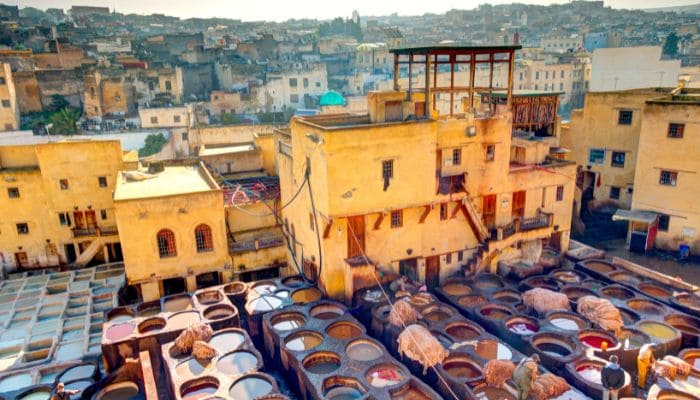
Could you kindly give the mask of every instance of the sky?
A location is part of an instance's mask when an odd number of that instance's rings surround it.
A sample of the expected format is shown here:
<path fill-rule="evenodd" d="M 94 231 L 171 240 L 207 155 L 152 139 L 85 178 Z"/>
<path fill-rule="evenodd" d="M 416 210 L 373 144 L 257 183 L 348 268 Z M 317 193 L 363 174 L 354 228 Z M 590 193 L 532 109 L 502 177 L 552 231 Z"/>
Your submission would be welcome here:
<path fill-rule="evenodd" d="M 512 1 L 498 0 L 342 0 L 126 0 L 0 0 L 3 4 L 19 4 L 20 8 L 31 6 L 41 9 L 52 8 L 68 9 L 73 5 L 105 6 L 123 13 L 151 14 L 158 13 L 184 18 L 197 17 L 219 17 L 239 19 L 246 21 L 259 21 L 263 20 L 282 21 L 293 18 L 306 18 L 329 19 L 339 16 L 349 17 L 355 8 L 362 15 L 380 16 L 395 13 L 402 15 L 421 15 L 425 13 L 442 13 L 451 9 L 472 9 L 483 3 L 500 4 L 511 3 Z M 638 8 L 642 6 L 646 8 L 676 6 L 697 4 L 700 0 L 605 0 L 605 4 L 617 8 Z M 519 0 L 523 3 L 545 5 L 565 3 L 569 0 Z"/>

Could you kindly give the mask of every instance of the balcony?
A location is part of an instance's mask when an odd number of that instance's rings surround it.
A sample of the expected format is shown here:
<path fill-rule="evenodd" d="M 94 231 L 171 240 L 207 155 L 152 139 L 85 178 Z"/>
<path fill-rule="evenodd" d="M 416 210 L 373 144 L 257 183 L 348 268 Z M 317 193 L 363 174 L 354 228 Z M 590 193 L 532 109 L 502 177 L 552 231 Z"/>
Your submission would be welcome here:
<path fill-rule="evenodd" d="M 232 254 L 240 253 L 275 247 L 283 245 L 284 241 L 283 237 L 281 235 L 277 236 L 270 236 L 247 241 L 237 242 L 229 241 L 229 253 Z"/>
<path fill-rule="evenodd" d="M 72 228 L 71 230 L 74 238 L 94 237 L 101 236 L 106 236 L 117 235 L 118 231 L 116 226 L 105 226 L 107 227 L 102 227 Z"/>
<path fill-rule="evenodd" d="M 520 231 L 526 231 L 538 229 L 548 227 L 552 225 L 553 219 L 553 214 L 549 213 L 540 212 L 536 217 L 523 219 L 520 225 Z"/>
<path fill-rule="evenodd" d="M 492 231 L 491 240 L 500 241 L 508 239 L 518 233 L 532 231 L 553 226 L 554 217 L 552 213 L 547 213 L 539 211 L 537 216 L 529 218 L 517 219 Z"/>

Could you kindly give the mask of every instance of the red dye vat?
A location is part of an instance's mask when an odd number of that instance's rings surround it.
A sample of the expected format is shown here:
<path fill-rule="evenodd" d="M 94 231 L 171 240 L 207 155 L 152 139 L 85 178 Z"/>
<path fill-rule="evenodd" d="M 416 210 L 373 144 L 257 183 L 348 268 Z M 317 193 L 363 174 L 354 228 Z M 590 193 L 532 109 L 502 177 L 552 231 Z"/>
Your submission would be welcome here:
<path fill-rule="evenodd" d="M 609 344 L 607 340 L 605 338 L 598 336 L 587 336 L 580 338 L 581 342 L 591 347 L 604 350 L 608 348 Z"/>
<path fill-rule="evenodd" d="M 107 329 L 106 338 L 111 341 L 115 341 L 120 340 L 129 336 L 134 330 L 134 326 L 130 323 L 119 323 L 121 324 L 116 324 Z"/>

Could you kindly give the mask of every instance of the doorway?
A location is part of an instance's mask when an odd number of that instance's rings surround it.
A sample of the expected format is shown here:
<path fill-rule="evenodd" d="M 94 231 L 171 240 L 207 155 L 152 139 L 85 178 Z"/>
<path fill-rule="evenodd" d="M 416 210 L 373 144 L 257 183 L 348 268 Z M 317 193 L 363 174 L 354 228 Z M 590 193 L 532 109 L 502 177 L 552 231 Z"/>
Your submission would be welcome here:
<path fill-rule="evenodd" d="M 91 210 L 92 211 L 86 211 L 85 214 L 86 225 L 89 230 L 94 230 L 97 228 L 96 215 L 95 211 Z"/>
<path fill-rule="evenodd" d="M 347 240 L 348 258 L 359 256 L 363 256 L 365 247 L 365 226 L 364 215 L 347 217 Z"/>
<path fill-rule="evenodd" d="M 526 195 L 526 191 L 518 191 L 513 193 L 512 202 L 512 217 L 513 219 L 517 218 L 522 219 L 524 218 L 525 208 Z"/>
<path fill-rule="evenodd" d="M 186 292 L 186 283 L 184 278 L 171 278 L 162 280 L 163 292 L 164 296 Z"/>
<path fill-rule="evenodd" d="M 66 256 L 66 260 L 68 264 L 70 264 L 76 261 L 77 257 L 75 246 L 71 243 L 69 244 L 65 244 L 64 247 L 64 251 Z"/>
<path fill-rule="evenodd" d="M 411 258 L 409 259 L 399 260 L 399 271 L 400 275 L 405 276 L 413 281 L 418 281 L 417 266 L 417 258 Z"/>
<path fill-rule="evenodd" d="M 484 223 L 488 229 L 495 229 L 496 209 L 496 194 L 491 195 L 487 195 L 483 197 L 482 216 L 483 214 Z"/>
<path fill-rule="evenodd" d="M 73 218 L 76 230 L 77 229 L 85 229 L 85 224 L 84 213 L 81 211 L 75 211 L 73 214 Z"/>
<path fill-rule="evenodd" d="M 439 285 L 440 277 L 440 263 L 439 256 L 431 256 L 426 258 L 426 265 L 425 282 L 428 289 L 432 289 Z"/>
<path fill-rule="evenodd" d="M 28 257 L 26 252 L 16 252 L 15 255 L 16 264 L 18 268 L 24 268 L 29 267 Z"/>
<path fill-rule="evenodd" d="M 596 182 L 596 172 L 584 171 L 583 173 L 582 186 L 581 209 L 580 214 L 581 212 L 582 217 L 584 213 L 591 214 L 589 207 L 590 201 L 594 199 L 594 193 Z"/>
<path fill-rule="evenodd" d="M 207 273 L 203 273 L 196 276 L 196 281 L 197 289 L 200 289 L 213 286 L 220 284 L 220 277 L 218 272 L 209 272 Z"/>

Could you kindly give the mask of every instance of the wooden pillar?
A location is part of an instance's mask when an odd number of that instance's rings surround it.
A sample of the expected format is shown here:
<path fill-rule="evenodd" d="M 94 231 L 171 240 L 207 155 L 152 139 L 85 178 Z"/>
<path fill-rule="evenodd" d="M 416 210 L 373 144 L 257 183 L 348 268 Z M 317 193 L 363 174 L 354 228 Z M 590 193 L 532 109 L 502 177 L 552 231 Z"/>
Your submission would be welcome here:
<path fill-rule="evenodd" d="M 470 67 L 469 88 L 470 108 L 473 109 L 474 107 L 474 97 L 475 71 L 476 61 L 475 63 L 476 54 L 472 52 L 470 55 Z"/>
<path fill-rule="evenodd" d="M 434 91 L 432 95 L 433 97 L 432 102 L 433 100 L 433 110 L 436 110 L 436 97 L 437 91 L 435 91 L 437 88 L 438 61 L 438 57 L 436 54 L 433 66 L 433 89 Z"/>
<path fill-rule="evenodd" d="M 429 53 L 424 56 L 426 57 L 425 62 L 425 108 L 426 116 L 430 117 L 431 113 L 431 109 L 430 92 L 430 81 L 429 77 L 430 73 L 430 60 Z"/>
<path fill-rule="evenodd" d="M 409 54 L 408 75 L 408 99 L 412 101 L 412 72 L 413 58 L 413 54 Z"/>
<path fill-rule="evenodd" d="M 509 65 L 508 78 L 508 84 L 507 105 L 510 109 L 512 102 L 513 89 L 514 71 L 514 52 L 512 49 L 509 53 L 509 60 L 508 67 Z"/>
<path fill-rule="evenodd" d="M 394 90 L 397 91 L 399 90 L 398 78 L 399 72 L 399 55 L 398 53 L 394 53 Z"/>
<path fill-rule="evenodd" d="M 450 116 L 454 115 L 453 114 L 454 102 L 454 79 L 455 59 L 456 55 L 452 54 L 451 53 L 450 58 L 451 75 L 450 84 Z"/>

